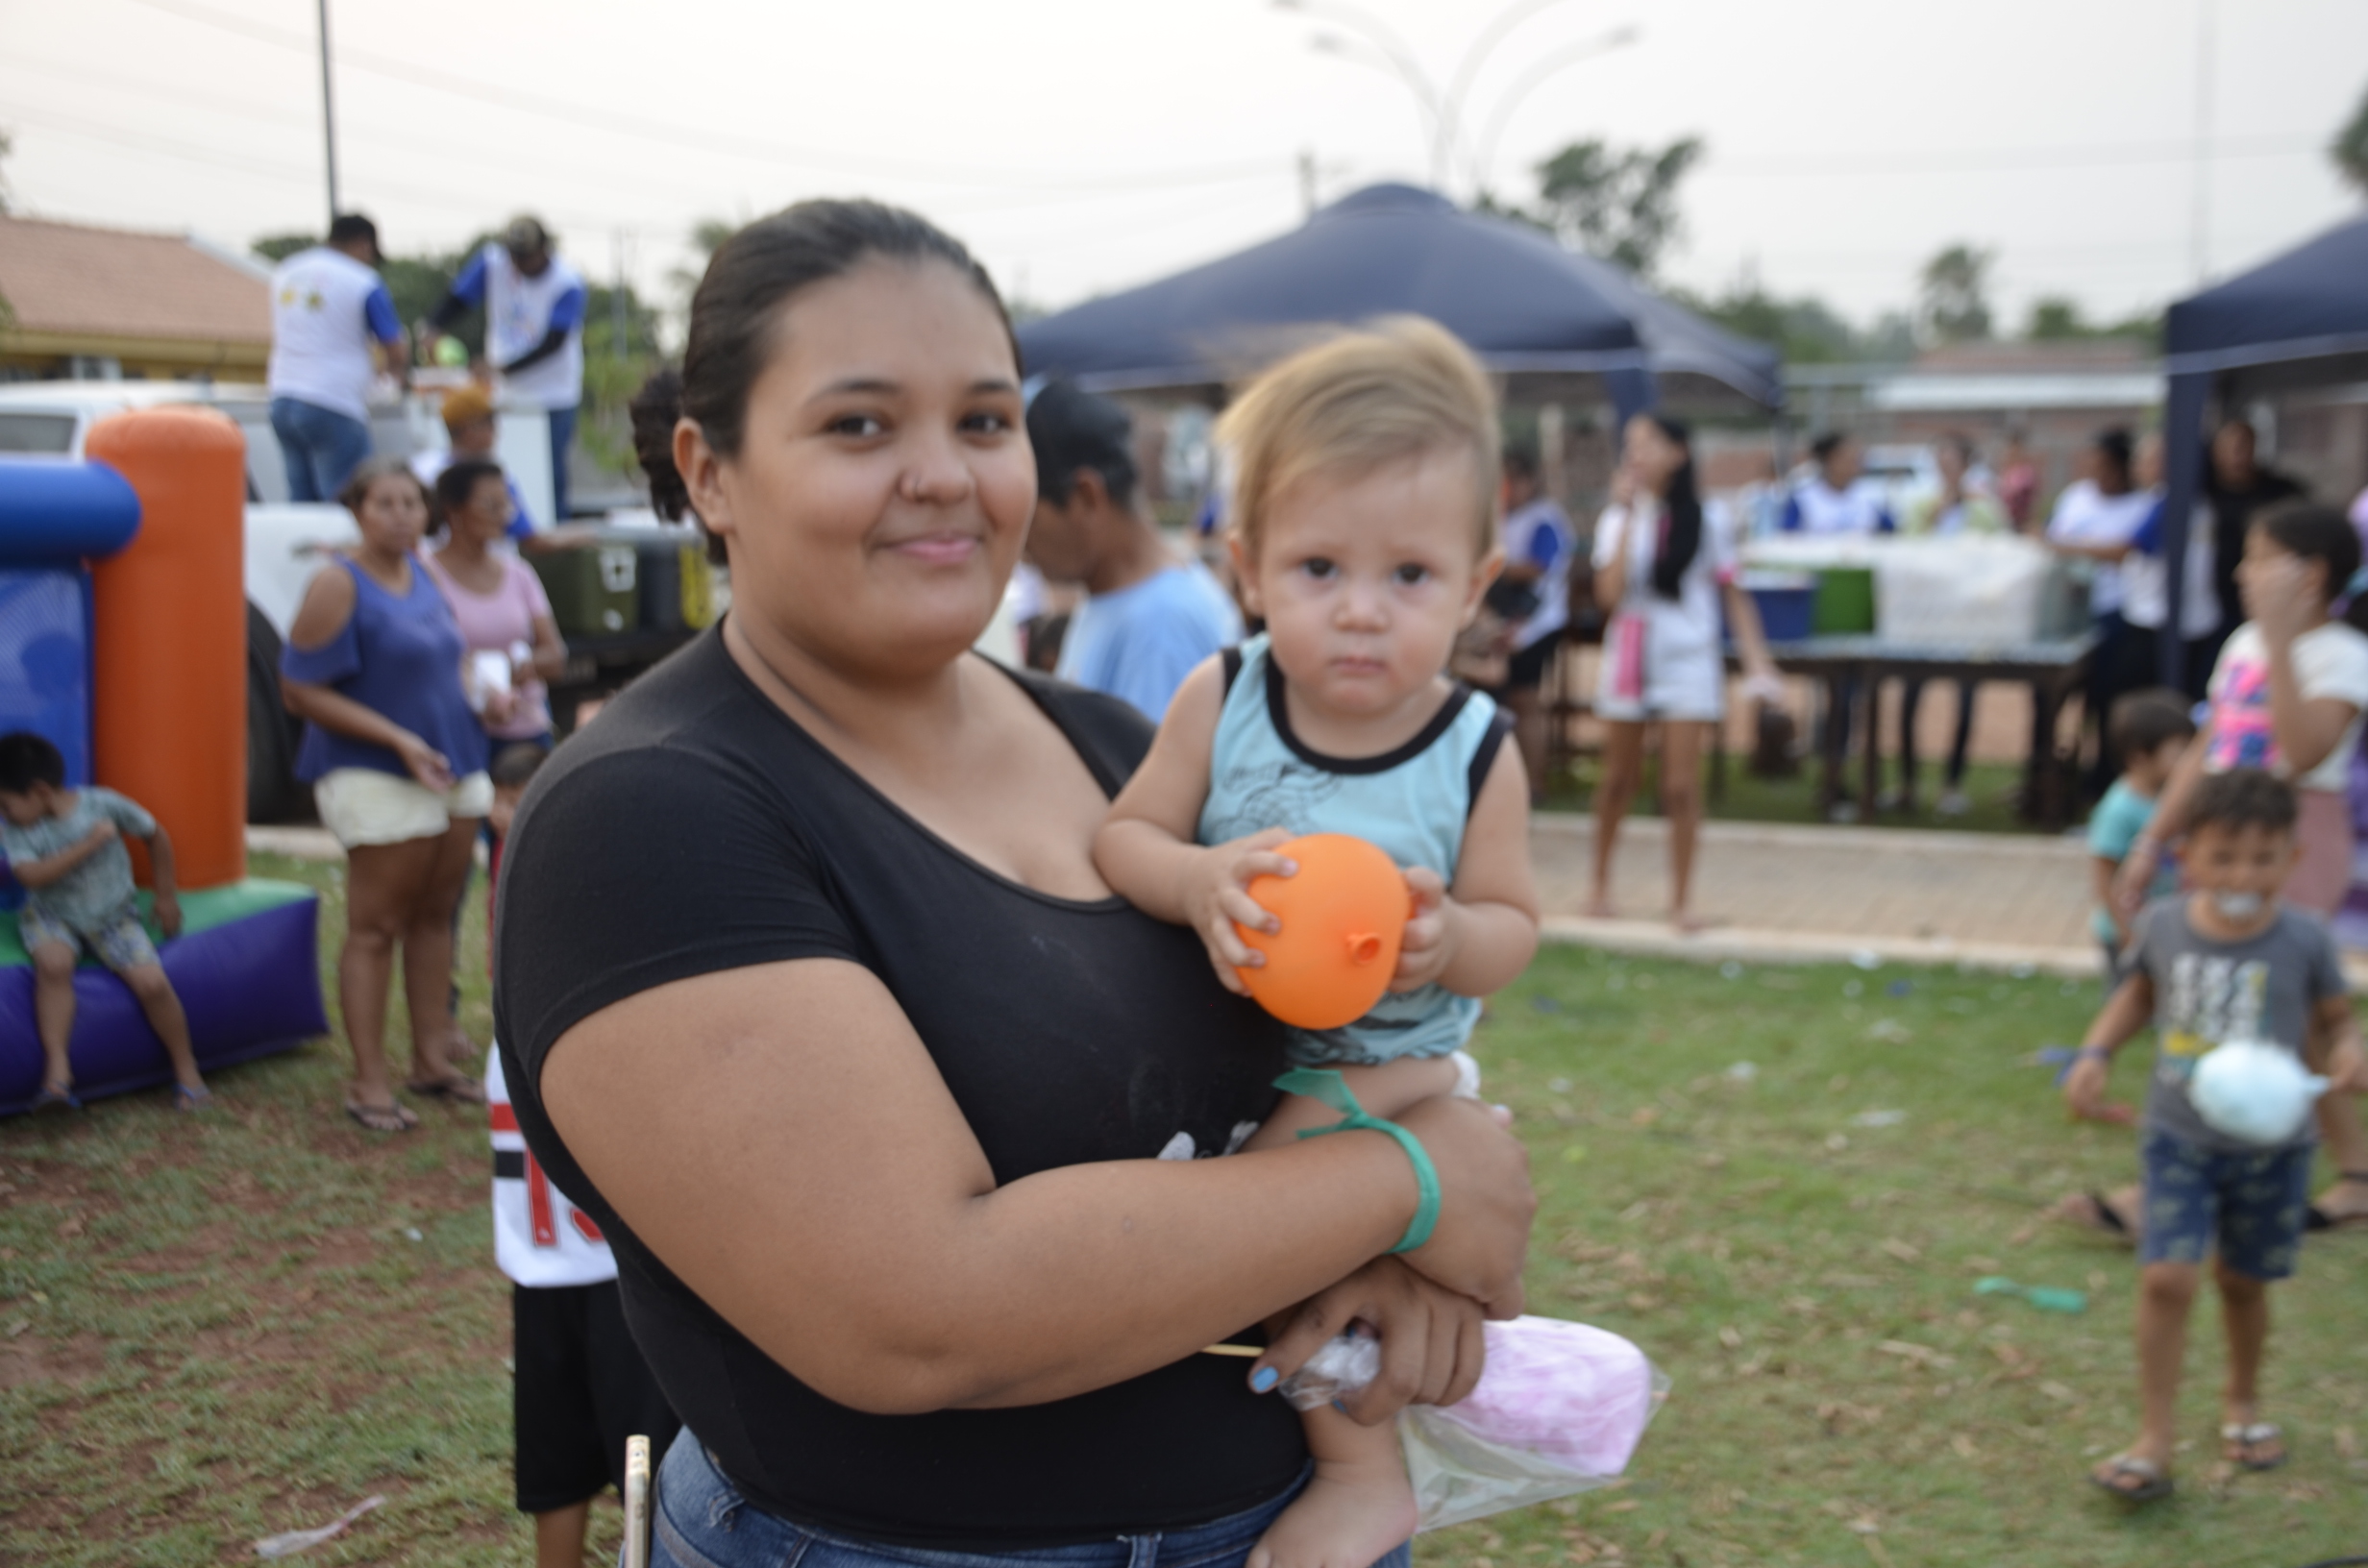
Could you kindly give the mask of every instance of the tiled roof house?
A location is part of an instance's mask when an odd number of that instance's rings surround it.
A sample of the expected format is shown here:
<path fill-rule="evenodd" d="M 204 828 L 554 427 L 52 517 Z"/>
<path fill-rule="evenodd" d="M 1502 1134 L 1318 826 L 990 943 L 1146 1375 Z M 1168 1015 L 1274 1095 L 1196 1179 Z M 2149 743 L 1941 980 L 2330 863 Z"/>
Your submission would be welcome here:
<path fill-rule="evenodd" d="M 157 379 L 206 376 L 232 380 L 260 380 L 270 348 L 269 271 L 261 262 L 212 247 L 193 238 L 0 214 L 0 297 L 8 306 L 0 320 L 0 380 L 122 375 Z"/>

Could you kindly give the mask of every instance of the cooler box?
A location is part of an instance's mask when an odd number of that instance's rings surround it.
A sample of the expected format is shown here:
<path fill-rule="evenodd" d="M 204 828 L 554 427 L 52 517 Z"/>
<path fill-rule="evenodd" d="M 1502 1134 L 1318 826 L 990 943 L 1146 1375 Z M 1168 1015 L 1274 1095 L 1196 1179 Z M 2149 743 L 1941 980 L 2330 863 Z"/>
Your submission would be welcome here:
<path fill-rule="evenodd" d="M 651 630 L 703 629 L 715 620 L 713 569 L 706 556 L 703 541 L 676 532 L 656 538 L 636 540 L 639 577 L 638 600 L 640 625 Z"/>
<path fill-rule="evenodd" d="M 1818 636 L 1869 634 L 1877 630 L 1877 597 L 1875 569 L 1862 566 L 1829 566 L 1816 570 L 1817 582 L 1811 613 L 1812 631 Z"/>
<path fill-rule="evenodd" d="M 529 557 L 553 606 L 554 619 L 563 637 L 618 635 L 635 629 L 640 614 L 638 553 L 634 543 L 602 538 L 590 543 Z"/>
<path fill-rule="evenodd" d="M 2033 643 L 2049 634 L 2049 604 L 2062 600 L 2062 564 L 2045 547 L 2025 538 L 1989 538 L 1912 540 L 1897 542 L 1877 559 L 1878 629 L 1885 640 L 1993 649 Z"/>

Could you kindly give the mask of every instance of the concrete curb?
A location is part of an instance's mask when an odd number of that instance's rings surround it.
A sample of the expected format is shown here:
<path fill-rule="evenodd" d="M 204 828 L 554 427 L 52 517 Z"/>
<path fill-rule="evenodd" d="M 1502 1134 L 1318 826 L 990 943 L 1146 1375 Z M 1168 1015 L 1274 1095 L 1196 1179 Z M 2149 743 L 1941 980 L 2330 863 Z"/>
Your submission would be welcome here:
<path fill-rule="evenodd" d="M 1854 855 L 1890 853 L 1967 855 L 1989 859 L 2041 860 L 2084 866 L 2088 852 L 2084 839 L 2053 836 L 2023 836 L 1932 829 L 1710 821 L 1703 822 L 1699 840 L 1704 846 L 1728 845 L 1791 849 Z M 1592 842 L 1593 819 L 1587 814 L 1540 811 L 1531 815 L 1532 836 Z M 1622 838 L 1665 844 L 1667 823 L 1657 817 L 1630 817 L 1622 823 Z"/>
<path fill-rule="evenodd" d="M 303 861 L 340 864 L 347 858 L 344 849 L 327 829 L 319 827 L 250 824 L 245 829 L 246 847 L 253 852 L 270 853 Z"/>

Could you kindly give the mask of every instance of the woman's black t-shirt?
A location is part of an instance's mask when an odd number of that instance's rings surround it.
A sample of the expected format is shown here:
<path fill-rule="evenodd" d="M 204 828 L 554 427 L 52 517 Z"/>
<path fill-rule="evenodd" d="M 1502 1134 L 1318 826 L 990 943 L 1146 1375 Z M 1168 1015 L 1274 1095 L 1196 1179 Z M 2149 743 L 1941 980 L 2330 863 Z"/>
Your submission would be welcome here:
<path fill-rule="evenodd" d="M 712 631 L 631 687 L 555 754 L 530 790 L 503 859 L 494 1015 L 520 1126 L 542 1165 L 614 1243 L 628 1321 L 674 1408 L 740 1490 L 767 1511 L 886 1542 L 995 1550 L 1077 1542 L 1204 1523 L 1270 1498 L 1295 1480 L 1306 1454 L 1296 1415 L 1280 1400 L 1247 1393 L 1241 1361 L 1200 1355 L 1104 1389 L 1039 1407 L 893 1417 L 857 1412 L 809 1390 L 674 1278 L 586 1179 L 543 1113 L 537 1085 L 547 1052 L 572 1024 L 630 995 L 702 973 L 815 956 L 852 961 L 878 975 L 918 1031 L 1001 1183 L 1077 1163 L 1223 1154 L 1270 1110 L 1284 1053 L 1278 1027 L 1214 981 L 1198 939 L 1113 898 L 1089 904 L 1047 896 L 994 874 L 948 845 L 861 779 L 760 694 Z M 1149 726 L 1117 700 L 1027 676 L 1018 677 L 1108 793 L 1115 792 L 1147 748 Z"/>

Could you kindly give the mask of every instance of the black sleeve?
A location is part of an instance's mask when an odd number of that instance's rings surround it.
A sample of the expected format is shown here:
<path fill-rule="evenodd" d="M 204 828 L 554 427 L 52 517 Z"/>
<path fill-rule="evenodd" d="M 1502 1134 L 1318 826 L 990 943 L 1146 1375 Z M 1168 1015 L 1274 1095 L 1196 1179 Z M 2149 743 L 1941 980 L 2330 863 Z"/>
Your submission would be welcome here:
<path fill-rule="evenodd" d="M 495 367 L 503 375 L 514 374 L 547 358 L 565 345 L 572 329 L 564 327 L 553 327 L 543 339 L 531 349 L 507 364 Z"/>
<path fill-rule="evenodd" d="M 1064 733 L 1105 793 L 1114 796 L 1141 765 L 1151 744 L 1157 726 L 1131 704 L 1120 698 L 1059 681 L 1035 671 L 1010 671 Z"/>
<path fill-rule="evenodd" d="M 526 1093 L 533 1092 L 548 1049 L 572 1026 L 606 1007 L 659 986 L 707 973 L 811 956 L 868 961 L 781 790 L 711 753 L 695 755 L 651 747 L 597 754 L 558 768 L 530 794 L 505 850 L 497 915 L 495 1012 L 498 1033 L 528 1071 Z"/>

